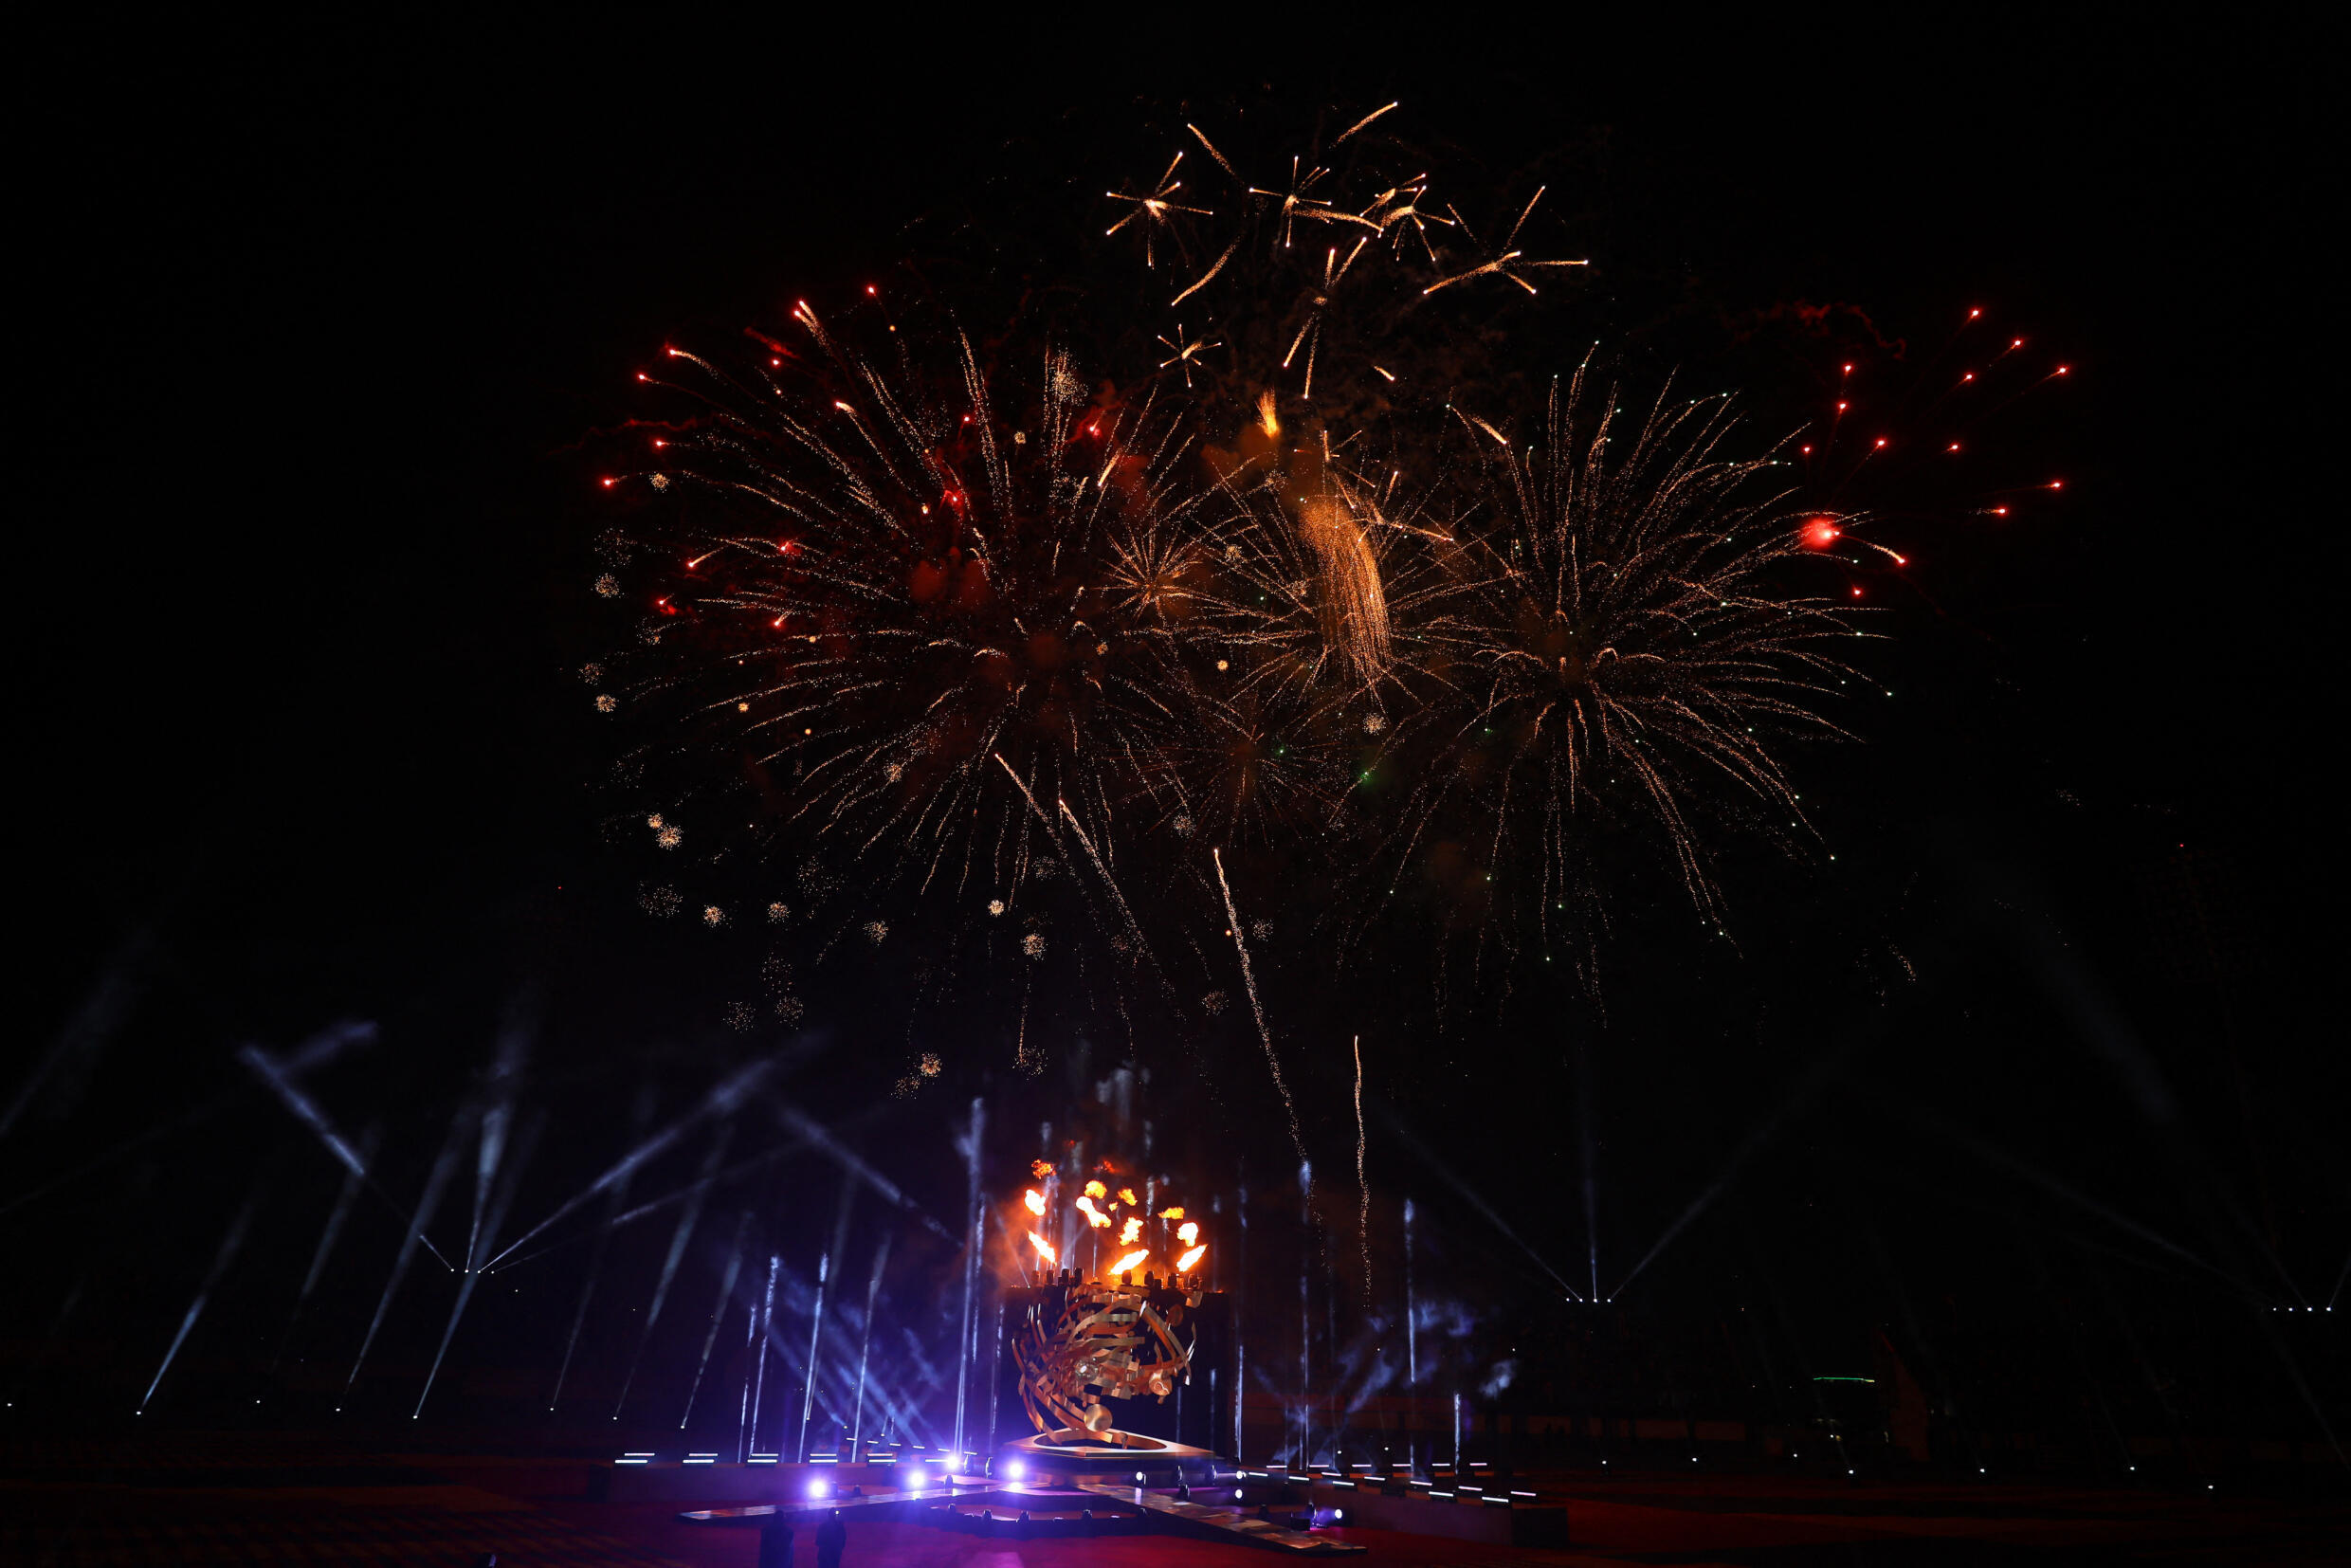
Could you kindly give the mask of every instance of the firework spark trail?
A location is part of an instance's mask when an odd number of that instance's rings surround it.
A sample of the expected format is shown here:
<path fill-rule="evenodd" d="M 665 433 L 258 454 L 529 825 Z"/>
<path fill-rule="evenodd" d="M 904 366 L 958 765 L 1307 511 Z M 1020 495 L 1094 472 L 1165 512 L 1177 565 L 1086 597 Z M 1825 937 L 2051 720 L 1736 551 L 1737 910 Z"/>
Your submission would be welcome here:
<path fill-rule="evenodd" d="M 1335 148 L 1364 129 L 1382 117 L 1400 106 L 1400 100 L 1394 100 L 1365 116 L 1335 137 L 1331 145 Z"/>
<path fill-rule="evenodd" d="M 743 1246 L 752 1213 L 746 1209 L 740 1214 L 704 1342 L 698 1363 L 697 1371 L 680 1423 L 680 1431 L 684 1430 L 690 1418 L 726 1310 L 732 1300 L 732 1293 L 738 1276 L 743 1254 Z"/>
<path fill-rule="evenodd" d="M 1181 303 L 1183 300 L 1206 285 L 1216 277 L 1239 247 L 1241 238 L 1237 235 L 1225 250 L 1201 277 L 1170 301 L 1170 307 Z"/>
<path fill-rule="evenodd" d="M 735 1123 L 731 1121 L 721 1125 L 718 1137 L 707 1150 L 698 1178 L 689 1191 L 685 1206 L 673 1233 L 638 1340 L 614 1406 L 612 1419 L 618 1421 L 646 1348 L 662 1315 L 668 1293 L 732 1139 Z"/>
<path fill-rule="evenodd" d="M 225 1233 L 201 1286 L 191 1303 L 162 1361 L 137 1409 L 142 1415 L 208 1303 L 210 1294 L 244 1244 L 260 1197 L 258 1190 L 246 1199 Z"/>
<path fill-rule="evenodd" d="M 472 1108 L 463 1107 L 452 1119 L 449 1129 L 428 1173 L 411 1226 L 404 1239 L 348 1377 L 340 1398 L 347 1400 L 387 1315 L 392 1302 L 410 1267 L 416 1247 L 424 1243 L 424 1228 L 429 1224 L 457 1165 L 459 1154 L 472 1124 Z"/>
<path fill-rule="evenodd" d="M 1229 929 L 1234 942 L 1246 988 L 1276 1089 L 1285 1107 L 1290 1134 L 1310 1191 L 1310 1166 L 1304 1146 L 1295 1105 L 1286 1087 L 1278 1056 L 1266 1021 L 1253 975 L 1243 929 L 1222 865 L 1220 849 L 1211 848 L 1229 923 Z"/>
<path fill-rule="evenodd" d="M 1317 559 L 1324 593 L 1326 644 L 1343 649 L 1358 679 L 1368 687 L 1385 676 L 1392 659 L 1389 611 L 1376 557 L 1341 498 L 1311 497 L 1302 504 L 1299 531 Z"/>
<path fill-rule="evenodd" d="M 1398 106 L 1391 102 L 1365 114 L 1334 138 L 1316 131 L 1303 148 L 1285 149 L 1286 179 L 1255 185 L 1199 124 L 1186 121 L 1182 129 L 1233 185 L 1230 197 L 1184 218 L 1176 236 L 1196 275 L 1169 300 L 1167 308 L 1205 303 L 1216 324 L 1213 345 L 1228 351 L 1212 363 L 1203 356 L 1212 336 L 1161 332 L 1170 353 L 1159 370 L 1179 369 L 1187 390 L 1201 375 L 1229 394 L 1252 396 L 1278 374 L 1303 374 L 1299 394 L 1311 405 L 1320 386 L 1332 388 L 1325 401 L 1369 410 L 1383 406 L 1399 374 L 1382 360 L 1403 348 L 1411 361 L 1404 378 L 1433 386 L 1442 360 L 1412 354 L 1406 337 L 1433 347 L 1442 340 L 1412 316 L 1429 296 L 1447 290 L 1446 301 L 1474 293 L 1477 281 L 1504 281 L 1531 296 L 1536 269 L 1586 265 L 1586 262 L 1537 259 L 1522 241 L 1543 191 L 1504 216 L 1507 232 L 1499 247 L 1485 249 L 1451 204 L 1431 207 L 1429 171 L 1407 172 L 1410 148 L 1363 135 Z M 1176 228 L 1176 210 L 1146 209 L 1130 185 L 1110 199 L 1130 205 L 1113 227 L 1144 221 L 1143 232 Z M 1339 243 L 1319 246 L 1301 229 L 1336 230 Z M 1474 255 L 1456 254 L 1453 235 L 1476 248 Z"/>
<path fill-rule="evenodd" d="M 1065 800 L 1057 800 L 1057 805 L 1116 903 L 1129 933 L 1147 960 L 1157 970 L 1157 962 L 1139 924 L 1116 881 L 1075 813 Z"/>
<path fill-rule="evenodd" d="M 1080 820 L 1066 799 L 1057 797 L 1057 806 L 1062 816 L 1067 821 L 1115 902 L 1130 934 L 1147 957 L 1151 957 L 1148 943 L 1121 891 L 1087 835 Z M 1056 830 L 1029 786 L 1000 755 L 991 753 L 993 757 L 1019 791 L 1033 815 L 1056 848 L 1060 848 Z"/>
<path fill-rule="evenodd" d="M 1366 1137 L 1363 1107 L 1363 1074 L 1359 1033 L 1353 1040 L 1355 1073 L 1354 1103 L 1358 1124 L 1357 1164 L 1360 1200 L 1359 1216 L 1359 1235 L 1362 1251 L 1364 1289 L 1364 1304 L 1367 1309 L 1373 1304 L 1373 1288 L 1370 1237 L 1370 1217 L 1371 1200 L 1368 1186 Z"/>

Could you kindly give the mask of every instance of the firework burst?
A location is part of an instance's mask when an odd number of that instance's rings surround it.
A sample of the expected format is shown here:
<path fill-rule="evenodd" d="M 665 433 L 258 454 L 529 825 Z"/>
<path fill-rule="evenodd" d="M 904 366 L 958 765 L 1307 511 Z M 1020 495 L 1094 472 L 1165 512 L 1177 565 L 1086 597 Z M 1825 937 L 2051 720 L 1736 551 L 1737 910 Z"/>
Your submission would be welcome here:
<path fill-rule="evenodd" d="M 1586 947 L 1609 888 L 1676 884 L 1707 928 L 1723 929 L 1716 852 L 1742 837 L 1799 853 L 1813 837 L 1789 768 L 1794 741 L 1839 735 L 1829 702 L 1870 684 L 1847 666 L 1869 577 L 1905 565 L 1893 477 L 1926 471 L 1918 439 L 1861 428 L 1847 366 L 1832 413 L 1765 456 L 1738 456 L 1722 400 L 1632 408 L 1581 372 L 1529 411 L 1522 311 L 1581 261 L 1557 260 L 1560 203 L 1524 186 L 1456 208 L 1387 106 L 1286 140 L 1189 121 L 1119 189 L 1086 244 L 1143 260 L 1061 289 L 1055 320 L 1128 389 L 1083 376 L 1069 353 L 1019 337 L 984 352 L 940 318 L 893 320 L 875 291 L 839 331 L 801 305 L 785 342 L 755 335 L 725 354 L 672 352 L 655 383 L 678 401 L 605 485 L 631 514 L 592 589 L 639 614 L 633 646 L 580 671 L 596 710 L 641 741 L 619 770 L 630 798 L 613 834 L 653 847 L 645 907 L 728 931 L 791 922 L 795 947 L 907 964 L 927 939 L 921 905 L 1021 974 L 1020 1064 L 1030 1071 L 1029 976 L 1090 961 L 1045 913 L 1082 895 L 1114 974 L 1132 964 L 1210 1013 L 1248 993 L 1261 1043 L 1274 1048 L 1240 947 L 1226 969 L 1213 932 L 1243 943 L 1242 915 L 1283 903 L 1346 965 L 1372 921 L 1412 905 L 1502 957 Z M 1908 426 L 1936 433 L 1934 494 L 2028 359 L 2017 342 L 1909 410 Z M 1191 952 L 1201 972 L 1171 976 L 1157 957 Z M 670 884 L 709 873 L 734 884 L 684 894 Z"/>
<path fill-rule="evenodd" d="M 1497 283 L 1532 295 L 1544 269 L 1585 265 L 1531 254 L 1541 190 L 1506 206 L 1483 240 L 1451 202 L 1437 198 L 1426 153 L 1395 134 L 1398 105 L 1393 103 L 1304 127 L 1297 137 L 1260 137 L 1267 115 L 1251 115 L 1230 128 L 1186 120 L 1167 128 L 1181 149 L 1146 195 L 1111 191 L 1108 228 L 1113 234 L 1138 227 L 1169 242 L 1180 281 L 1166 288 L 1153 251 L 1144 308 L 1177 313 L 1191 326 L 1159 329 L 1158 367 L 1220 408 L 1246 408 L 1269 389 L 1306 410 L 1357 425 L 1390 410 L 1398 397 L 1433 406 L 1449 377 L 1459 321 L 1492 306 L 1477 303 Z M 1205 153 L 1193 184 L 1178 206 L 1176 173 L 1186 155 Z"/>
<path fill-rule="evenodd" d="M 1045 351 L 1014 400 L 1002 400 L 965 337 L 878 323 L 884 353 L 867 354 L 800 306 L 796 345 L 764 338 L 731 358 L 671 349 L 665 385 L 690 406 L 648 436 L 654 463 L 629 551 L 647 616 L 646 672 L 625 694 L 691 779 L 727 778 L 733 799 L 683 789 L 665 805 L 671 843 L 732 844 L 746 813 L 758 843 L 787 830 L 827 839 L 861 891 L 903 884 L 962 903 L 1007 899 L 1058 860 L 1092 867 L 1110 920 L 1134 923 L 1110 871 L 1125 804 L 1153 772 L 1144 763 L 1176 716 L 1177 638 L 1191 609 L 1194 558 L 1179 542 L 1198 495 L 1178 478 L 1186 441 L 1160 412 L 1097 394 L 1061 352 Z"/>
<path fill-rule="evenodd" d="M 1984 307 L 1971 307 L 1940 348 L 1912 356 L 1905 341 L 1886 341 L 1859 311 L 1816 311 L 1805 324 L 1833 351 L 1816 374 L 1816 410 L 1792 452 L 1802 478 L 1806 545 L 1849 568 L 1849 595 L 1859 599 L 1912 565 L 1912 550 L 1949 541 L 1953 523 L 2003 524 L 2039 511 L 2065 494 L 2065 481 L 2043 468 L 2014 428 L 2019 410 L 2071 384 L 2074 366 L 2036 347 L 2032 335 L 1994 324 Z M 1863 536 L 1848 525 L 1856 517 L 1878 524 L 1876 538 Z"/>
<path fill-rule="evenodd" d="M 1733 826 L 1792 848 L 1811 834 L 1781 754 L 1788 739 L 1841 734 L 1823 710 L 1849 675 L 1840 655 L 1861 632 L 1850 606 L 1805 587 L 1801 533 L 1782 509 L 1785 469 L 1777 457 L 1732 458 L 1722 451 L 1734 416 L 1718 398 L 1632 411 L 1581 374 L 1553 392 L 1531 444 L 1515 443 L 1485 420 L 1456 416 L 1470 453 L 1460 466 L 1472 495 L 1455 530 L 1422 534 L 1443 586 L 1431 587 L 1395 673 L 1403 720 L 1388 738 L 1380 766 L 1410 780 L 1382 847 L 1388 892 L 1414 874 L 1432 883 L 1456 919 L 1512 946 L 1530 938 L 1543 946 L 1570 927 L 1588 895 L 1595 856 L 1638 837 L 1665 850 L 1694 907 L 1712 924 L 1721 917 L 1704 829 Z"/>

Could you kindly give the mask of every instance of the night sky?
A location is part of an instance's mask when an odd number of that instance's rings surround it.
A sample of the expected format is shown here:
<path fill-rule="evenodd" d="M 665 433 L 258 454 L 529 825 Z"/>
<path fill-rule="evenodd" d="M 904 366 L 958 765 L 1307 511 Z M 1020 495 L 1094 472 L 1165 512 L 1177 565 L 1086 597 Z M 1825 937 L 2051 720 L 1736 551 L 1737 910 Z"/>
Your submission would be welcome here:
<path fill-rule="evenodd" d="M 348 1128 L 383 1121 L 392 1189 L 410 1193 L 513 1008 L 542 1019 L 529 1098 L 550 1120 L 518 1210 L 541 1214 L 749 1048 L 720 1026 L 758 955 L 645 920 L 590 788 L 608 756 L 574 672 L 611 635 L 592 600 L 593 437 L 631 414 L 630 374 L 676 335 L 727 333 L 798 298 L 843 298 L 972 208 L 1149 172 L 1114 163 L 1144 114 L 1236 100 L 1405 108 L 1477 174 L 1548 179 L 1596 265 L 1552 332 L 1621 343 L 1636 369 L 1795 397 L 1812 363 L 1736 326 L 1794 303 L 1851 305 L 1887 337 L 1925 344 L 1979 303 L 2077 369 L 2014 439 L 2068 493 L 1996 535 L 1925 553 L 1870 668 L 1904 696 L 1800 768 L 1836 864 L 1727 867 L 1737 947 L 1692 942 L 1654 890 L 1625 895 L 1600 988 L 1437 1019 L 1421 953 L 1372 954 L 1358 986 L 1336 988 L 1304 943 L 1268 959 L 1267 1012 L 1306 1085 L 1308 1139 L 1335 1171 L 1354 1154 L 1335 1051 L 1375 1030 L 1373 1188 L 1438 1215 L 1433 1267 L 1477 1320 L 1482 1365 L 1518 1342 L 1583 1343 L 1529 1255 L 1475 1214 L 1468 1188 L 1579 1288 L 1591 1268 L 1578 1118 L 1596 1138 L 1597 1275 L 1610 1291 L 1685 1217 L 1623 1302 L 1613 1369 L 1631 1404 L 1740 1381 L 1716 1356 L 1724 1313 L 1773 1314 L 1769 1342 L 1818 1371 L 1857 1364 L 1883 1329 L 1941 1397 L 2060 1426 L 2095 1396 L 2122 1424 L 2301 1433 L 2345 1391 L 2342 1340 L 2282 1328 L 2272 1306 L 2326 1304 L 2351 1249 L 2340 972 L 2335 417 L 2314 46 L 2285 31 L 2224 38 L 2184 14 L 1978 38 L 1722 40 L 1702 64 L 1680 42 L 1574 34 L 1393 48 L 995 37 L 924 52 L 782 34 L 736 44 L 647 17 L 582 36 L 392 37 L 355 29 L 52 40 L 20 207 L 19 566 L 19 1014 L 0 1097 L 45 1074 L 0 1147 L 5 1374 L 55 1410 L 87 1385 L 117 1413 L 147 1380 L 232 1211 L 260 1194 L 254 1237 L 223 1286 L 180 1411 L 199 1420 L 273 1348 L 337 1175 L 233 1060 L 247 1041 L 282 1051 L 338 1017 L 377 1019 L 384 1038 L 315 1085 Z M 814 1057 L 791 1092 L 944 1212 L 962 1181 L 945 1130 L 983 1092 L 1007 1125 L 1070 1118 L 1128 1048 L 1099 1018 L 1056 1017 L 1055 1070 L 1015 1085 L 978 1067 L 1003 1020 L 974 1020 L 971 1061 L 910 1102 L 886 1099 L 911 1037 L 893 975 L 848 959 L 808 981 Z M 1163 1143 L 1201 1187 L 1296 1188 L 1255 1040 L 1230 1012 L 1210 1039 L 1138 1050 L 1168 1109 Z M 460 1355 L 540 1378 L 584 1243 L 525 1280 L 544 1309 L 483 1315 Z M 302 1344 L 347 1358 L 399 1234 L 382 1210 L 355 1231 Z M 834 1214 L 831 1168 L 804 1160 L 760 1179 L 780 1247 L 812 1247 Z M 1522 1397 L 1565 1401 L 1578 1361 L 1527 1351 Z M 437 1296 L 394 1321 L 400 1365 L 430 1350 Z M 659 1247 L 615 1243 L 613 1299 Z"/>

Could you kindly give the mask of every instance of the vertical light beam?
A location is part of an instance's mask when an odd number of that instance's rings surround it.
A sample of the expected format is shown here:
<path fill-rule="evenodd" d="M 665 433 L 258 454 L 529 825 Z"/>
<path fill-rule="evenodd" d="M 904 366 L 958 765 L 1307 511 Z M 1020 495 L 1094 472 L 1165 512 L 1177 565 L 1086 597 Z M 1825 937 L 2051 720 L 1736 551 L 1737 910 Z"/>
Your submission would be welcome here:
<path fill-rule="evenodd" d="M 162 1361 L 137 1407 L 137 1413 L 142 1415 L 180 1349 L 205 1307 L 210 1294 L 243 1245 L 258 1201 L 258 1192 L 246 1198 L 226 1231 L 209 1271 L 190 1305 Z"/>
<path fill-rule="evenodd" d="M 746 1209 L 739 1217 L 733 1246 L 730 1251 L 696 1374 L 680 1424 L 681 1431 L 686 1427 L 719 1332 L 738 1277 L 742 1256 L 742 1247 L 751 1213 Z"/>
<path fill-rule="evenodd" d="M 416 1247 L 425 1243 L 424 1229 L 430 1223 L 454 1170 L 458 1154 L 471 1122 L 471 1107 L 463 1107 L 452 1119 L 449 1130 L 429 1172 L 416 1210 L 346 1382 L 343 1398 L 347 1400 L 382 1325 L 390 1306 L 412 1261 Z"/>

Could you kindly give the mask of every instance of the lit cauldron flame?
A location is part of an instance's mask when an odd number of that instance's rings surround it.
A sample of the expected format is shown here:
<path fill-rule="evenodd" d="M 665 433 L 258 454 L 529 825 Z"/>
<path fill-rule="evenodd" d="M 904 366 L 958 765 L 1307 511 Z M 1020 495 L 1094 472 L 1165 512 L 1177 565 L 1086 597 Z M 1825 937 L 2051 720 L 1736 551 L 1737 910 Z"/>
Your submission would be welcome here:
<path fill-rule="evenodd" d="M 1210 1249 L 1200 1239 L 1200 1224 L 1188 1219 L 1182 1206 L 1168 1206 L 1153 1212 L 1129 1186 L 1111 1191 L 1103 1180 L 1088 1180 L 1068 1208 L 1084 1218 L 1089 1231 L 1116 1231 L 1117 1255 L 1092 1278 L 1099 1283 L 1113 1284 L 1144 1271 L 1156 1250 L 1144 1238 L 1147 1231 L 1158 1231 L 1162 1248 L 1176 1259 L 1169 1278 L 1162 1283 L 1146 1274 L 1146 1278 L 1178 1290 L 1184 1289 Z M 1040 1229 L 1026 1232 L 1035 1257 L 1039 1284 L 1065 1283 L 1056 1277 L 1064 1263 L 1063 1250 L 1048 1240 Z M 1021 1205 L 1033 1221 L 1044 1221 L 1051 1205 L 1048 1187 L 1024 1189 Z M 1084 1283 L 1088 1270 L 1076 1267 L 1077 1283 Z M 1075 1266 L 1079 1249 L 1071 1245 L 1068 1261 Z M 1171 1236 L 1176 1246 L 1165 1247 Z"/>
<path fill-rule="evenodd" d="M 1116 1252 L 1099 1237 L 1092 1248 L 1097 1259 L 1112 1254 L 1097 1274 L 1074 1267 L 1080 1249 L 1073 1240 L 1059 1249 L 1038 1230 L 1028 1230 L 1034 1282 L 1052 1288 L 1030 1305 L 1028 1321 L 1014 1341 L 1024 1405 L 1036 1430 L 1049 1442 L 1135 1447 L 1152 1442 L 1115 1431 L 1106 1399 L 1167 1398 L 1189 1372 L 1192 1346 L 1176 1334 L 1190 1309 L 1198 1307 L 1205 1285 L 1196 1273 L 1209 1249 L 1181 1206 L 1153 1209 L 1129 1187 L 1115 1189 L 1099 1179 L 1087 1181 L 1066 1209 L 1084 1219 L 1088 1232 L 1116 1231 Z M 1023 1191 L 1022 1205 L 1034 1223 L 1052 1211 L 1050 1167 L 1037 1171 L 1046 1185 Z M 1164 1280 L 1146 1269 L 1157 1249 L 1174 1255 L 1173 1268 Z M 1155 1233 L 1158 1249 L 1143 1238 Z"/>

